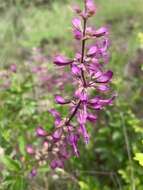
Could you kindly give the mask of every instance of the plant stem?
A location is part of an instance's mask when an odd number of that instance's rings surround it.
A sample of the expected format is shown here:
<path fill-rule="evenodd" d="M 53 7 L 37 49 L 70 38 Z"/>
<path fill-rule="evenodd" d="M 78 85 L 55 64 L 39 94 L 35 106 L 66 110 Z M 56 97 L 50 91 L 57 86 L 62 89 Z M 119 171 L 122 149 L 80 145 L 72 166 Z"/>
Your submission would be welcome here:
<path fill-rule="evenodd" d="M 82 47 L 82 52 L 81 59 L 81 63 L 84 64 L 84 58 L 85 50 L 85 46 L 86 38 L 85 40 L 86 26 L 87 21 L 84 17 L 84 23 L 83 30 L 83 34 Z M 86 82 L 83 69 L 81 69 L 82 79 L 83 79 L 84 87 L 86 87 Z"/>
<path fill-rule="evenodd" d="M 85 46 L 86 38 L 85 40 L 86 28 L 87 20 L 88 19 L 84 18 L 83 29 L 83 36 L 82 45 L 81 50 L 82 48 L 81 60 L 81 64 L 84 64 L 84 60 L 85 50 Z M 68 121 L 65 122 L 65 125 L 69 125 L 70 122 L 76 114 L 81 104 L 81 101 L 79 101 L 76 107 L 75 108 L 75 109 L 69 118 Z M 83 81 L 83 84 L 85 88 L 86 86 L 86 79 L 85 78 L 83 69 L 81 69 L 81 73 Z M 86 4 L 85 5 L 85 12 L 86 10 Z M 86 1 L 84 2 L 86 3 Z"/>
<path fill-rule="evenodd" d="M 135 182 L 134 175 L 134 169 L 132 159 L 130 147 L 129 142 L 129 138 L 127 132 L 125 123 L 124 118 L 124 117 L 123 113 L 120 113 L 121 117 L 121 121 L 123 126 L 123 132 L 125 140 L 126 148 L 129 161 L 131 170 L 131 174 L 130 178 L 131 184 L 131 190 L 136 190 Z"/>
<path fill-rule="evenodd" d="M 76 107 L 75 108 L 75 109 L 69 118 L 68 121 L 67 120 L 65 124 L 68 125 L 69 125 L 70 122 L 75 115 L 79 107 L 80 107 L 81 101 L 79 101 Z"/>

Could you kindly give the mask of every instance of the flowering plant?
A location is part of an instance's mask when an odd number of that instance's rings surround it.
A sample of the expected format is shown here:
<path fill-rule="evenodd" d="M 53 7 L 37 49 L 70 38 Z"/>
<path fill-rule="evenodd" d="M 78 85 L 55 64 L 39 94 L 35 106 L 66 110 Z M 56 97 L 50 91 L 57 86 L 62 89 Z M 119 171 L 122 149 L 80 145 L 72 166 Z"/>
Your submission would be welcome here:
<path fill-rule="evenodd" d="M 105 71 L 104 66 L 108 63 L 109 59 L 108 51 L 109 43 L 108 34 L 108 30 L 105 26 L 98 29 L 87 26 L 87 22 L 96 12 L 96 7 L 94 4 L 93 0 L 84 0 L 84 10 L 81 10 L 79 6 L 74 7 L 77 17 L 72 20 L 74 38 L 81 43 L 81 50 L 75 54 L 75 58 L 68 58 L 63 55 L 57 55 L 54 59 L 54 64 L 59 67 L 69 67 L 74 80 L 75 87 L 75 91 L 72 98 L 67 99 L 58 94 L 54 96 L 56 103 L 62 106 L 69 105 L 69 113 L 66 118 L 62 118 L 59 112 L 55 109 L 50 109 L 49 111 L 55 119 L 54 125 L 55 127 L 52 133 L 48 132 L 40 126 L 36 129 L 36 133 L 38 137 L 42 139 L 42 145 L 40 149 L 34 148 L 30 145 L 27 146 L 27 152 L 35 157 L 39 165 L 45 164 L 48 160 L 52 169 L 59 167 L 61 168 L 64 167 L 64 162 L 72 156 L 79 156 L 78 143 L 82 137 L 84 141 L 87 145 L 88 144 L 90 136 L 86 127 L 87 122 L 91 122 L 95 124 L 97 117 L 97 112 L 103 109 L 106 105 L 111 105 L 115 97 L 115 95 L 109 98 L 104 97 L 110 89 L 109 84 L 112 78 L 113 74 L 111 70 Z M 86 42 L 89 40 L 93 40 L 95 44 L 86 46 Z M 34 176 L 36 173 L 35 169 L 33 169 L 30 175 Z"/>

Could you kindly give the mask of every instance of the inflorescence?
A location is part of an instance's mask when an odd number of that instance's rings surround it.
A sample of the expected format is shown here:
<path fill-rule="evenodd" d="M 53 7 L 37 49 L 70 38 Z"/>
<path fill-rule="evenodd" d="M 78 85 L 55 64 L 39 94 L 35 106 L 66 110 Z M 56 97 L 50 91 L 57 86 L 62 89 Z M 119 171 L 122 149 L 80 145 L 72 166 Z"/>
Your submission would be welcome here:
<path fill-rule="evenodd" d="M 116 95 L 113 95 L 109 98 L 103 98 L 108 93 L 110 89 L 109 84 L 111 81 L 113 74 L 110 70 L 105 71 L 104 67 L 109 61 L 108 46 L 109 48 L 108 30 L 105 26 L 98 29 L 91 27 L 87 27 L 87 22 L 96 12 L 96 7 L 94 4 L 93 0 L 84 0 L 84 10 L 82 11 L 79 6 L 74 7 L 77 17 L 72 20 L 74 38 L 81 43 L 81 50 L 75 54 L 75 58 L 68 58 L 62 55 L 57 55 L 54 59 L 54 64 L 60 67 L 69 67 L 71 73 L 76 85 L 75 90 L 72 98 L 66 99 L 60 95 L 55 95 L 55 99 L 56 103 L 62 105 L 62 106 L 67 105 L 69 106 L 69 114 L 66 118 L 62 118 L 59 112 L 55 109 L 49 110 L 55 120 L 54 125 L 55 127 L 51 134 L 40 126 L 36 130 L 37 136 L 42 139 L 42 147 L 39 149 L 34 149 L 31 145 L 27 146 L 27 152 L 32 155 L 34 155 L 39 165 L 46 164 L 44 163 L 49 162 L 52 169 L 59 167 L 63 169 L 65 160 L 69 159 L 72 156 L 79 156 L 78 143 L 80 139 L 83 139 L 86 144 L 88 144 L 90 136 L 87 130 L 86 126 L 87 122 L 95 123 L 97 119 L 97 112 L 102 109 L 107 105 L 111 105 Z M 94 44 L 86 46 L 86 42 L 89 40 L 93 40 Z M 35 175 L 36 173 L 35 169 L 31 171 L 31 175 Z"/>

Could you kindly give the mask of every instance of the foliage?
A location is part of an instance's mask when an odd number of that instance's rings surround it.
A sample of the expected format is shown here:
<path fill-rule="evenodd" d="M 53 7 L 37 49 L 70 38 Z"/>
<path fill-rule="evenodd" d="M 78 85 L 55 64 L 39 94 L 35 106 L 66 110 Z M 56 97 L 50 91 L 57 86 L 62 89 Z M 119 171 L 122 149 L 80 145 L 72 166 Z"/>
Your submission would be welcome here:
<path fill-rule="evenodd" d="M 53 78 L 57 78 L 57 74 L 51 66 L 51 59 L 50 55 L 60 50 L 72 57 L 72 47 L 68 44 L 71 40 L 69 36 L 71 29 L 66 29 L 70 24 L 70 20 L 72 16 L 69 6 L 69 2 L 64 4 L 60 1 L 55 0 L 50 6 L 29 5 L 29 8 L 23 5 L 18 7 L 14 5 L 10 6 L 5 4 L 9 1 L 0 1 L 1 7 L 6 6 L 6 8 L 1 8 L 0 28 L 0 41 L 1 45 L 0 58 L 0 104 L 1 108 L 0 113 L 0 168 L 2 172 L 0 174 L 0 190 L 29 190 L 27 189 L 41 190 L 50 189 L 57 190 L 76 190 L 80 189 L 87 190 L 115 190 L 119 189 L 124 190 L 128 190 L 133 189 L 134 185 L 136 190 L 142 190 L 143 184 L 142 167 L 137 163 L 142 161 L 142 141 L 143 137 L 142 122 L 142 74 L 134 75 L 134 72 L 130 72 L 130 62 L 134 61 L 134 57 L 137 56 L 136 51 L 140 46 L 137 37 L 138 33 L 142 30 L 142 21 L 143 17 L 142 10 L 142 0 L 123 0 L 116 2 L 113 0 L 106 1 L 102 0 L 97 0 L 97 8 L 102 10 L 97 12 L 97 18 L 90 23 L 100 25 L 107 24 L 111 30 L 111 39 L 112 43 L 111 54 L 111 61 L 110 65 L 115 72 L 113 87 L 114 91 L 118 93 L 118 97 L 115 106 L 101 113 L 99 121 L 94 127 L 89 126 L 92 140 L 88 146 L 84 147 L 82 143 L 80 145 L 81 155 L 80 159 L 74 158 L 67 165 L 64 171 L 51 171 L 47 165 L 39 169 L 38 176 L 34 179 L 29 178 L 29 173 L 34 164 L 31 160 L 25 149 L 25 144 L 33 142 L 36 144 L 35 137 L 30 134 L 35 134 L 35 128 L 40 124 L 47 130 L 51 130 L 53 122 L 52 117 L 48 114 L 47 110 L 54 106 L 52 95 L 53 91 L 46 88 L 47 82 L 42 83 L 39 79 L 39 74 L 31 73 L 31 67 L 39 66 L 40 62 L 35 60 L 31 62 L 32 48 L 37 47 L 42 49 L 42 54 L 46 55 L 49 61 L 45 61 L 42 65 L 47 68 L 48 75 L 51 76 L 49 80 L 54 85 Z M 10 72 L 10 64 L 17 64 L 17 72 Z M 71 87 L 67 86 L 65 92 L 70 95 L 71 91 Z M 66 115 L 66 111 L 57 105 L 59 111 Z M 59 87 L 54 87 L 54 91 L 59 93 Z M 137 66 L 137 62 L 135 62 L 135 69 Z M 67 82 L 70 83 L 70 78 Z M 7 80 L 9 82 L 4 84 Z"/>

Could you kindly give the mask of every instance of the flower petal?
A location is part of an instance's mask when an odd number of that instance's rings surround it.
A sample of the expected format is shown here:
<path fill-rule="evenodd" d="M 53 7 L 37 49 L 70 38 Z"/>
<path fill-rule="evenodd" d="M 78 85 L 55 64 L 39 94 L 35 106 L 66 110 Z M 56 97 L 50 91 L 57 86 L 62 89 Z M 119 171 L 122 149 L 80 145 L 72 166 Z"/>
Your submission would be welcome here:
<path fill-rule="evenodd" d="M 97 116 L 90 113 L 88 113 L 87 118 L 87 120 L 91 122 L 95 122 L 97 120 Z"/>
<path fill-rule="evenodd" d="M 90 47 L 90 48 L 87 53 L 87 56 L 91 56 L 95 55 L 98 50 L 97 46 L 94 46 Z"/>
<path fill-rule="evenodd" d="M 86 90 L 82 88 L 78 88 L 75 93 L 75 97 L 80 99 L 82 102 L 86 102 L 88 98 Z"/>
<path fill-rule="evenodd" d="M 89 15 L 90 16 L 94 15 L 96 11 L 96 8 L 94 3 L 93 0 L 86 0 L 86 8 Z"/>
<path fill-rule="evenodd" d="M 94 36 L 97 37 L 101 37 L 105 35 L 106 33 L 107 35 L 107 31 L 108 31 L 106 27 L 102 27 L 100 28 L 94 32 Z"/>
<path fill-rule="evenodd" d="M 102 75 L 97 78 L 96 82 L 101 83 L 106 83 L 110 81 L 112 79 L 113 73 L 112 71 L 107 71 L 107 72 L 102 74 Z"/>
<path fill-rule="evenodd" d="M 42 137 L 43 137 L 47 136 L 47 132 L 41 127 L 38 127 L 36 130 L 36 132 L 37 136 Z"/>
<path fill-rule="evenodd" d="M 80 40 L 82 39 L 82 32 L 76 29 L 74 29 L 73 32 L 75 39 Z"/>
<path fill-rule="evenodd" d="M 73 74 L 76 75 L 80 75 L 81 71 L 79 67 L 77 65 L 73 64 L 71 69 Z"/>
<path fill-rule="evenodd" d="M 58 128 L 60 129 L 56 129 L 56 131 L 52 134 L 54 135 L 52 135 L 55 140 L 59 140 L 61 137 L 63 131 L 62 128 Z"/>
<path fill-rule="evenodd" d="M 50 109 L 49 111 L 55 119 L 55 125 L 56 127 L 59 126 L 59 125 L 62 120 L 60 115 L 58 111 L 54 109 Z"/>
<path fill-rule="evenodd" d="M 57 55 L 54 59 L 54 63 L 59 66 L 63 66 L 71 64 L 71 63 L 74 61 L 62 55 Z"/>
<path fill-rule="evenodd" d="M 66 101 L 63 97 L 59 95 L 55 95 L 55 99 L 56 103 L 61 104 L 66 104 L 70 103 L 70 101 Z"/>
<path fill-rule="evenodd" d="M 109 86 L 105 85 L 100 85 L 96 87 L 99 91 L 103 92 L 107 92 L 109 90 Z"/>
<path fill-rule="evenodd" d="M 52 116 L 56 118 L 59 117 L 60 117 L 60 116 L 59 112 L 55 109 L 50 109 L 49 111 L 52 115 Z"/>
<path fill-rule="evenodd" d="M 81 20 L 78 18 L 74 18 L 72 21 L 73 26 L 77 29 L 77 30 L 82 31 L 82 27 Z"/>
<path fill-rule="evenodd" d="M 85 124 L 87 119 L 87 114 L 86 110 L 80 110 L 78 114 L 77 115 L 77 120 L 79 123 L 80 124 Z"/>
<path fill-rule="evenodd" d="M 80 129 L 85 142 L 87 145 L 89 142 L 89 134 L 87 132 L 85 125 L 80 125 Z"/>

